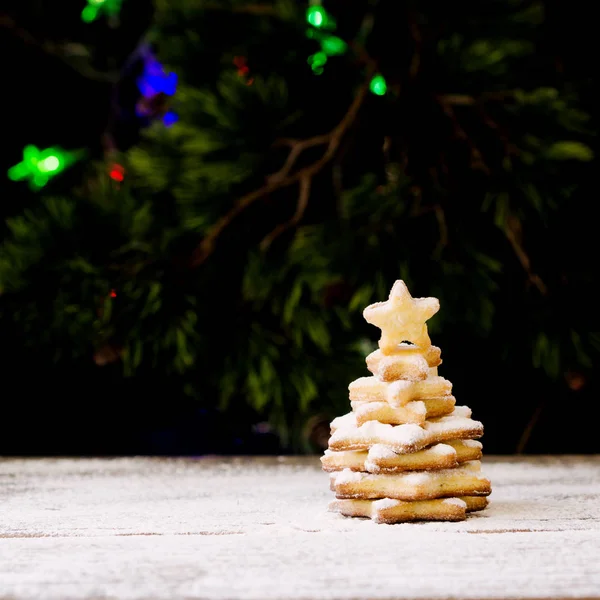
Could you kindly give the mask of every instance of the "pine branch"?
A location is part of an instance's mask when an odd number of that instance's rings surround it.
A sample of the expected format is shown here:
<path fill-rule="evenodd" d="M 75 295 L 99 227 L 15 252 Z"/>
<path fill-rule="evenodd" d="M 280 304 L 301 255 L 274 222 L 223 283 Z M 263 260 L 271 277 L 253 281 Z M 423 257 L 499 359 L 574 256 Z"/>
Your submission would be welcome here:
<path fill-rule="evenodd" d="M 372 63 L 367 70 L 366 80 L 360 88 L 348 110 L 338 125 L 327 134 L 316 136 L 307 140 L 286 139 L 280 140 L 278 144 L 288 145 L 292 148 L 286 162 L 279 171 L 268 177 L 264 186 L 240 198 L 229 211 L 220 219 L 214 225 L 203 240 L 193 252 L 190 266 L 194 268 L 200 266 L 213 253 L 217 239 L 221 234 L 235 219 L 238 215 L 255 202 L 273 191 L 287 187 L 304 179 L 310 179 L 329 163 L 335 155 L 345 134 L 353 124 L 368 92 L 370 81 L 374 72 L 374 66 Z M 323 156 L 313 163 L 290 174 L 299 156 L 307 148 L 328 144 Z"/>

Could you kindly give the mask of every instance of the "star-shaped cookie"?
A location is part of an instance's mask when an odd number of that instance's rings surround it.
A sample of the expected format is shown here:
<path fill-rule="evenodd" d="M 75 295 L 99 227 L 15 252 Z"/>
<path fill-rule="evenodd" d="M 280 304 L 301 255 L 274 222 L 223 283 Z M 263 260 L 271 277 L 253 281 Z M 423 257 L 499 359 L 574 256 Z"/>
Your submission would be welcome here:
<path fill-rule="evenodd" d="M 403 280 L 397 280 L 393 286 L 388 300 L 370 305 L 364 309 L 363 314 L 366 321 L 380 328 L 382 332 L 379 345 L 383 353 L 390 353 L 398 349 L 400 343 L 407 341 L 426 349 L 431 343 L 427 331 L 426 321 L 438 312 L 440 306 L 438 298 L 413 298 Z"/>

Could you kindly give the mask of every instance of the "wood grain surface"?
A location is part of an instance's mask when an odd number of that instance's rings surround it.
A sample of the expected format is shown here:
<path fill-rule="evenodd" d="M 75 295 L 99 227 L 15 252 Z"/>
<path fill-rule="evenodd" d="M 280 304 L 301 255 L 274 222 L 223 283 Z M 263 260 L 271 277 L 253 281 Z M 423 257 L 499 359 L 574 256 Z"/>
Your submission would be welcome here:
<path fill-rule="evenodd" d="M 600 598 L 600 458 L 584 457 L 484 458 L 483 471 L 493 482 L 490 508 L 464 522 L 382 525 L 327 513 L 331 491 L 317 457 L 290 458 L 108 459 L 0 459 L 0 598 L 13 600 L 186 599 L 296 600 L 405 599 L 522 599 Z"/>

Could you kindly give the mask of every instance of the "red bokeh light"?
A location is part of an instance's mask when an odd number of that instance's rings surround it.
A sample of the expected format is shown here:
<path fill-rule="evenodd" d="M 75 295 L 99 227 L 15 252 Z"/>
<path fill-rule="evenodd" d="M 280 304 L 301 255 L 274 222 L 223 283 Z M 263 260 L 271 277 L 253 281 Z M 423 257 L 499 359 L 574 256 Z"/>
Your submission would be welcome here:
<path fill-rule="evenodd" d="M 243 77 L 248 75 L 250 71 L 249 67 L 247 65 L 247 61 L 246 57 L 242 56 L 235 56 L 233 60 L 233 64 L 237 67 L 237 72 L 238 76 Z M 247 85 L 252 85 L 254 80 L 250 79 Z"/>
<path fill-rule="evenodd" d="M 116 163 L 112 165 L 110 172 L 109 170 L 109 175 L 114 181 L 121 182 L 124 180 L 125 171 L 124 167 Z"/>

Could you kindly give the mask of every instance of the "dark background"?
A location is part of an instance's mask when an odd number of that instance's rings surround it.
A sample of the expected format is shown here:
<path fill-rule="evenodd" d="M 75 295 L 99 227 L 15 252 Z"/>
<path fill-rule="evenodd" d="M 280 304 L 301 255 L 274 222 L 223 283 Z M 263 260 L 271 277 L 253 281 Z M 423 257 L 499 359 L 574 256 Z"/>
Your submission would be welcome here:
<path fill-rule="evenodd" d="M 87 357 L 57 364 L 51 361 L 45 348 L 38 350 L 25 342 L 27 333 L 4 317 L 1 336 L 3 385 L 0 394 L 0 454 L 8 455 L 222 454 L 252 454 L 289 452 L 258 410 L 242 405 L 225 412 L 185 396 L 171 378 L 151 369 L 124 380 L 119 363 L 100 367 Z M 102 63 L 103 54 L 119 65 L 129 56 L 152 21 L 151 3 L 125 0 L 122 18 L 127 25 L 107 35 L 101 27 L 85 27 L 79 18 L 80 3 L 73 0 L 57 3 L 38 20 L 29 13 L 28 2 L 3 1 L 0 11 L 0 51 L 3 81 L 0 108 L 3 117 L 0 156 L 1 173 L 20 160 L 24 142 L 33 139 L 40 148 L 59 142 L 65 147 L 87 146 L 92 157 L 102 154 L 101 137 L 106 128 L 115 99 L 112 85 L 80 77 L 79 72 L 60 62 L 13 24 L 23 22 L 34 39 L 54 42 L 64 39 L 94 45 L 99 71 L 110 66 Z M 544 374 L 494 361 L 494 340 L 473 343 L 467 335 L 464 344 L 454 335 L 441 334 L 432 340 L 441 347 L 444 364 L 439 373 L 452 381 L 458 403 L 468 403 L 486 427 L 485 448 L 488 453 L 512 453 L 517 449 L 532 453 L 560 452 L 587 453 L 600 450 L 598 433 L 592 416 L 597 412 L 598 387 L 593 370 L 568 369 L 558 381 L 550 381 Z M 538 52 L 558 57 L 554 67 L 567 70 L 572 78 L 585 80 L 596 67 L 593 61 L 597 26 L 591 14 L 591 3 L 579 1 L 566 3 L 546 2 L 548 34 Z M 580 188 L 556 230 L 555 250 L 557 259 L 572 264 L 581 261 L 587 269 L 596 255 L 597 227 L 590 204 L 597 199 L 597 168 L 581 171 Z M 125 114 L 112 125 L 118 142 L 125 149 L 138 142 L 141 124 L 127 117 L 136 102 L 135 63 L 126 74 L 119 99 Z M 12 184 L 2 175 L 0 179 L 3 218 L 18 214 L 29 200 L 28 189 Z M 579 99 L 596 124 L 598 107 L 597 92 L 582 85 Z M 574 299 L 592 329 L 596 321 L 597 302 L 594 296 Z M 63 186 L 75 185 L 82 173 L 79 165 L 63 175 Z M 317 421 L 310 436 L 321 437 L 323 424 Z M 414 295 L 428 295 L 428 289 L 418 289 Z M 339 381 L 340 389 L 345 389 L 349 381 Z M 377 332 L 366 329 L 373 340 Z M 195 76 L 202 77 L 202 65 Z"/>

